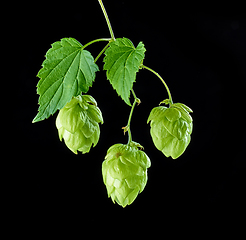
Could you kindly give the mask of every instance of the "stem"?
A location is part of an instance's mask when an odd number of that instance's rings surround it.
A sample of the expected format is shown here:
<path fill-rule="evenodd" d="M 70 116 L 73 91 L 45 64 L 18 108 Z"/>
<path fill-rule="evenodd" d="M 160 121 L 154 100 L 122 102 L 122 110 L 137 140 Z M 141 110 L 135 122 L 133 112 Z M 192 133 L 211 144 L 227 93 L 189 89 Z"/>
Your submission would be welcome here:
<path fill-rule="evenodd" d="M 109 19 L 105 8 L 103 4 L 102 0 L 98 0 L 99 3 L 104 14 L 110 33 L 111 37 L 111 39 L 115 40 L 114 34 L 112 28 L 111 24 Z"/>
<path fill-rule="evenodd" d="M 140 104 L 141 102 L 139 98 L 138 99 L 133 89 L 131 89 L 132 93 L 134 97 L 134 102 L 132 106 L 128 120 L 127 126 L 123 129 L 125 129 L 124 132 L 128 131 L 128 143 L 129 145 L 132 141 L 132 137 L 130 127 L 131 120 L 134 109 L 137 103 Z"/>
<path fill-rule="evenodd" d="M 133 95 L 135 100 L 137 100 L 138 99 L 133 89 L 131 89 Z"/>
<path fill-rule="evenodd" d="M 109 41 L 112 39 L 108 38 L 100 38 L 102 39 L 97 39 L 90 42 L 86 44 L 81 48 L 84 49 L 90 45 L 96 42 L 105 41 L 111 42 Z"/>
<path fill-rule="evenodd" d="M 126 128 L 128 132 L 128 143 L 129 145 L 131 141 L 132 143 L 132 137 L 130 127 L 131 120 L 134 108 L 137 102 L 137 101 L 136 97 L 132 106 L 128 121 Z"/>
<path fill-rule="evenodd" d="M 95 64 L 97 61 L 100 57 L 106 50 L 109 46 L 110 42 L 109 40 L 109 42 L 98 55 L 95 59 L 94 62 Z"/>
<path fill-rule="evenodd" d="M 131 89 L 133 95 L 135 100 L 139 106 L 140 102 L 141 104 L 141 100 L 138 98 L 137 97 L 133 89 Z"/>
<path fill-rule="evenodd" d="M 169 103 L 170 105 L 173 104 L 173 103 L 170 91 L 167 85 L 161 76 L 156 72 L 152 69 L 146 66 L 142 65 L 141 66 L 141 67 L 146 69 L 152 72 L 153 73 L 161 80 L 165 87 L 168 93 L 169 97 Z"/>

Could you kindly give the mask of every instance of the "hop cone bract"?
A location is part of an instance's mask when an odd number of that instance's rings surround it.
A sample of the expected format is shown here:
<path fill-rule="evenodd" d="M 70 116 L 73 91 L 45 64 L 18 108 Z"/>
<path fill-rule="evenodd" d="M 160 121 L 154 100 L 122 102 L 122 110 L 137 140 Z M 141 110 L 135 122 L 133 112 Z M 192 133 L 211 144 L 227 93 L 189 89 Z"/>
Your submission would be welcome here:
<path fill-rule="evenodd" d="M 111 197 L 112 201 L 117 203 L 123 207 L 132 203 L 140 192 L 142 192 L 147 182 L 147 169 L 151 165 L 149 157 L 142 151 L 138 149 L 140 145 L 132 141 L 129 145 L 120 144 L 116 144 L 112 146 L 108 149 L 107 154 L 104 161 L 102 165 L 102 172 L 104 183 L 107 189 L 108 197 Z"/>
<path fill-rule="evenodd" d="M 167 157 L 171 156 L 174 159 L 178 158 L 185 150 L 190 142 L 190 136 L 192 132 L 193 125 L 192 123 L 192 119 L 189 113 L 193 111 L 185 105 L 180 103 L 175 103 L 177 104 L 172 104 L 170 108 L 162 106 L 157 107 L 153 108 L 150 114 L 147 122 L 151 121 L 151 128 L 150 132 L 154 143 L 157 149 L 163 152 L 163 154 Z"/>
<path fill-rule="evenodd" d="M 60 140 L 64 139 L 65 143 L 70 150 L 77 154 L 77 151 L 81 151 L 83 153 L 89 152 L 92 145 L 95 146 L 99 139 L 100 133 L 99 122 L 103 123 L 102 115 L 100 110 L 97 106 L 97 104 L 94 98 L 88 95 L 80 95 L 73 98 L 70 102 L 66 104 L 64 108 L 60 110 L 56 120 L 56 126 L 58 130 Z"/>

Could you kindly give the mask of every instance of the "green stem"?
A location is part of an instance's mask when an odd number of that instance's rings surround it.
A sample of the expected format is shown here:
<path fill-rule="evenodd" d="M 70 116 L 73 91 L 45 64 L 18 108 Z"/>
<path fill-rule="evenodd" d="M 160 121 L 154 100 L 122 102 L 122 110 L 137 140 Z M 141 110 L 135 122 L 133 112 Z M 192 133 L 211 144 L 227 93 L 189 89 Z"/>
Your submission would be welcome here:
<path fill-rule="evenodd" d="M 128 143 L 129 145 L 132 141 L 132 137 L 130 127 L 131 120 L 134 108 L 137 102 L 137 101 L 136 97 L 132 106 L 131 111 L 129 116 L 128 121 L 126 128 L 126 129 L 128 132 Z"/>
<path fill-rule="evenodd" d="M 109 41 L 109 42 L 98 55 L 95 59 L 94 61 L 96 64 L 97 61 L 100 57 L 106 50 L 108 48 L 111 41 Z"/>
<path fill-rule="evenodd" d="M 133 89 L 133 87 L 131 90 L 135 100 L 137 100 L 138 99 Z"/>
<path fill-rule="evenodd" d="M 112 39 L 108 38 L 100 38 L 102 39 L 97 39 L 90 42 L 86 44 L 82 47 L 82 50 L 89 46 L 90 45 L 96 42 L 105 41 L 111 42 L 109 41 Z"/>
<path fill-rule="evenodd" d="M 109 19 L 105 8 L 103 4 L 102 0 L 98 0 L 99 3 L 104 14 L 110 33 L 111 37 L 111 39 L 115 40 L 114 34 L 112 28 L 111 24 Z"/>
<path fill-rule="evenodd" d="M 169 103 L 170 105 L 173 104 L 173 103 L 170 91 L 167 85 L 161 76 L 156 72 L 152 69 L 146 66 L 142 65 L 141 66 L 141 67 L 146 69 L 152 72 L 153 73 L 161 80 L 165 87 L 168 93 L 169 97 Z"/>
<path fill-rule="evenodd" d="M 134 97 L 134 102 L 132 106 L 128 120 L 127 126 L 125 127 L 125 131 L 128 131 L 128 143 L 129 145 L 132 141 L 132 137 L 130 127 L 131 120 L 134 109 L 136 105 L 136 104 L 140 104 L 141 102 L 139 98 L 138 99 L 133 89 L 131 89 L 132 93 Z"/>

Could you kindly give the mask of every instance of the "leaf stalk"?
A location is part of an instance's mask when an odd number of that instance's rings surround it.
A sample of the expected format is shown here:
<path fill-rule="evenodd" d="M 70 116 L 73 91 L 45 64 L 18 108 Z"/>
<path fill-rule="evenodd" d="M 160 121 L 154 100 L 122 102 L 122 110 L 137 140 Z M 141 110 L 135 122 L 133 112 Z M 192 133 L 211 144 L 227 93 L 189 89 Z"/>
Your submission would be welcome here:
<path fill-rule="evenodd" d="M 91 41 L 83 46 L 82 49 L 82 50 L 89 46 L 90 45 L 94 43 L 102 41 L 106 41 L 110 42 L 111 38 L 101 38 L 99 39 L 98 39 Z"/>
<path fill-rule="evenodd" d="M 95 59 L 94 62 L 95 64 L 97 61 L 100 57 L 106 50 L 108 48 L 111 41 L 108 42 L 108 43 L 102 50 Z"/>

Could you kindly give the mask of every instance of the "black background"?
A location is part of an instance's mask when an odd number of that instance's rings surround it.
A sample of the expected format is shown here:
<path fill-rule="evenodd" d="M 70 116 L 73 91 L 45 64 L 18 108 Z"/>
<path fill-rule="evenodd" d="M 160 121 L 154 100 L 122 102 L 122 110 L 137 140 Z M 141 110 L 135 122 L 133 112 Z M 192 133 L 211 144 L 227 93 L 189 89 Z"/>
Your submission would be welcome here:
<path fill-rule="evenodd" d="M 96 225 L 106 223 L 110 225 L 126 218 L 129 226 L 137 224 L 144 227 L 153 222 L 161 227 L 188 225 L 194 220 L 199 226 L 201 219 L 207 219 L 206 224 L 216 224 L 218 219 L 226 219 L 231 213 L 242 215 L 245 201 L 245 101 L 246 79 L 246 17 L 242 9 L 218 10 L 211 8 L 193 8 L 153 0 L 149 3 L 138 1 L 104 1 L 116 37 L 127 37 L 136 45 L 142 40 L 147 49 L 144 64 L 156 70 L 166 81 L 171 91 L 174 102 L 181 102 L 193 109 L 194 128 L 190 144 L 185 153 L 177 160 L 168 159 L 154 147 L 146 122 L 151 109 L 168 97 L 164 87 L 157 77 L 146 70 L 140 70 L 133 88 L 142 102 L 134 111 L 131 127 L 134 141 L 138 142 L 145 147 L 145 151 L 151 159 L 152 165 L 148 172 L 148 182 L 145 189 L 137 198 L 134 203 L 124 209 L 108 199 L 101 175 L 101 165 L 108 148 L 115 143 L 127 143 L 127 136 L 123 135 L 122 127 L 126 125 L 130 109 L 118 96 L 106 79 L 101 57 L 98 62 L 100 68 L 93 86 L 88 93 L 96 99 L 104 117 L 99 144 L 88 154 L 74 154 L 66 148 L 65 144 L 59 141 L 55 123 L 56 114 L 47 120 L 35 124 L 31 123 L 37 112 L 38 95 L 36 93 L 37 75 L 50 44 L 65 37 L 74 37 L 83 44 L 97 38 L 110 37 L 104 17 L 97 1 L 72 2 L 51 4 L 26 4 L 26 10 L 19 15 L 17 25 L 22 34 L 16 32 L 16 38 L 21 37 L 21 47 L 16 57 L 19 63 L 18 76 L 17 106 L 14 113 L 20 118 L 14 123 L 18 130 L 19 142 L 17 149 L 19 160 L 11 162 L 12 168 L 17 170 L 15 175 L 16 197 L 13 204 L 17 207 L 17 215 L 21 220 L 23 215 L 27 215 L 33 227 L 40 226 L 45 229 L 58 221 L 66 223 L 74 220 L 78 227 L 84 226 L 85 221 Z M 95 58 L 104 46 L 105 42 L 93 44 L 87 48 Z"/>

